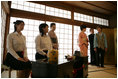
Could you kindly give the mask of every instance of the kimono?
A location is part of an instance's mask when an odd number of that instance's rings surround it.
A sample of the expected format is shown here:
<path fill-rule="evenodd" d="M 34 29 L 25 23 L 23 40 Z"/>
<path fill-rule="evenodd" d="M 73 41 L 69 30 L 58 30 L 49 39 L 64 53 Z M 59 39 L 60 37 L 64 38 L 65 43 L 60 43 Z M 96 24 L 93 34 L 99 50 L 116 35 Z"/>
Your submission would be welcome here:
<path fill-rule="evenodd" d="M 50 36 L 52 43 L 53 49 L 58 49 L 58 39 L 54 31 L 49 31 L 48 34 Z M 57 47 L 54 46 L 57 45 Z"/>
<path fill-rule="evenodd" d="M 81 55 L 82 56 L 88 56 L 88 51 L 87 53 L 88 49 L 88 39 L 85 33 L 84 32 L 80 32 L 79 37 L 79 41 L 78 39 L 80 49 Z"/>

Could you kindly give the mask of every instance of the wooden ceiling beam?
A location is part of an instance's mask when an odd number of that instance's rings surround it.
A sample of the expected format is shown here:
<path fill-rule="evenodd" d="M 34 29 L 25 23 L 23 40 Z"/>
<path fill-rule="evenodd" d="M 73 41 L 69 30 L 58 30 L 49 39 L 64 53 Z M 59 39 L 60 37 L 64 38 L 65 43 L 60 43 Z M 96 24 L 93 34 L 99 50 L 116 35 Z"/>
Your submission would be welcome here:
<path fill-rule="evenodd" d="M 111 4 L 113 6 L 117 7 L 117 1 L 105 1 Z"/>
<path fill-rule="evenodd" d="M 66 4 L 69 4 L 76 7 L 79 9 L 79 8 L 87 9 L 89 13 L 89 11 L 92 11 L 96 13 L 106 14 L 105 15 L 112 15 L 113 12 L 112 11 L 108 11 L 109 9 L 107 8 L 108 10 L 104 10 L 103 8 L 105 8 L 108 7 L 109 5 L 105 5 L 105 4 L 99 3 L 100 1 L 85 1 L 84 3 L 83 1 L 60 1 Z M 103 7 L 102 9 L 100 7 L 93 6 L 94 5 L 97 4 L 97 5 L 99 4 L 100 6 L 101 4 L 105 6 L 102 6 Z M 88 4 L 86 2 L 90 3 L 90 4 Z M 105 1 L 103 1 L 104 3 Z M 91 4 L 93 4 L 92 6 Z M 110 10 L 112 10 L 111 8 Z M 116 11 L 116 9 L 114 11 Z M 94 4 L 94 3 L 96 3 Z M 97 2 L 98 2 L 98 3 Z"/>
<path fill-rule="evenodd" d="M 113 12 L 117 12 L 115 10 L 108 8 L 110 9 L 103 7 L 103 4 L 99 4 L 97 3 L 100 3 L 100 1 L 85 1 L 81 1 L 83 2 L 90 5 L 104 10 L 111 13 Z M 101 1 L 102 2 L 104 2 L 104 4 L 104 5 L 108 5 L 106 4 L 105 3 L 106 2 L 102 1 Z"/>
<path fill-rule="evenodd" d="M 69 4 L 63 3 L 63 1 L 30 1 L 28 2 L 38 3 L 36 4 L 41 4 L 53 7 L 67 10 L 76 12 L 88 15 L 92 16 L 101 17 L 99 18 L 109 19 L 109 15 L 104 14 L 95 12 L 96 11 L 93 11 L 79 7 L 74 6 Z"/>

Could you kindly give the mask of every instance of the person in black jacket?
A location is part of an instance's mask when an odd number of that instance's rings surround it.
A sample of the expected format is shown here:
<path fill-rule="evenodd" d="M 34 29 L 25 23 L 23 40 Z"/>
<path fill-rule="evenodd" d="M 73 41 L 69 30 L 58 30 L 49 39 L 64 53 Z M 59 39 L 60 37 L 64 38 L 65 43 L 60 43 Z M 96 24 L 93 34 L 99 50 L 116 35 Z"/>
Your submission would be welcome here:
<path fill-rule="evenodd" d="M 93 47 L 94 43 L 93 45 L 94 41 L 94 37 L 95 33 L 94 35 L 94 29 L 92 27 L 90 30 L 91 34 L 89 36 L 90 48 L 90 54 L 91 60 L 90 64 L 95 65 L 97 64 L 95 64 L 96 62 L 96 54 L 94 50 L 94 45 Z"/>

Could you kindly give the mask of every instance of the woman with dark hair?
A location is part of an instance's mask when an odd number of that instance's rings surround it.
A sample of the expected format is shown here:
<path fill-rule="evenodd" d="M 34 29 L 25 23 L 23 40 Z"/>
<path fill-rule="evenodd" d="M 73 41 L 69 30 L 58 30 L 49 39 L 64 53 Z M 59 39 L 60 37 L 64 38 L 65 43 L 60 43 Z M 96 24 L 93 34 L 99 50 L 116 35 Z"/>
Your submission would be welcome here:
<path fill-rule="evenodd" d="M 86 26 L 85 25 L 81 25 L 80 27 L 81 31 L 79 34 L 79 41 L 78 39 L 79 43 L 79 44 L 81 56 L 88 56 L 88 52 L 87 54 L 88 48 L 88 39 L 85 33 L 84 33 L 86 30 Z"/>
<path fill-rule="evenodd" d="M 48 31 L 48 25 L 45 23 L 43 23 L 39 25 L 39 30 L 40 34 L 36 37 L 35 41 L 36 45 L 36 53 L 35 58 L 36 60 L 43 59 L 47 59 L 47 54 L 49 49 L 50 51 L 52 49 L 52 45 L 50 37 L 47 35 Z"/>
<path fill-rule="evenodd" d="M 13 69 L 17 70 L 21 70 L 23 71 L 19 72 L 18 77 L 29 77 L 30 72 L 31 68 L 31 63 L 28 58 L 27 55 L 26 40 L 25 36 L 23 35 L 21 31 L 24 29 L 24 25 L 25 25 L 23 21 L 21 20 L 16 20 L 18 21 L 14 22 L 14 32 L 8 35 L 7 38 L 7 46 L 8 54 L 7 52 L 6 58 L 4 64 L 8 66 Z"/>

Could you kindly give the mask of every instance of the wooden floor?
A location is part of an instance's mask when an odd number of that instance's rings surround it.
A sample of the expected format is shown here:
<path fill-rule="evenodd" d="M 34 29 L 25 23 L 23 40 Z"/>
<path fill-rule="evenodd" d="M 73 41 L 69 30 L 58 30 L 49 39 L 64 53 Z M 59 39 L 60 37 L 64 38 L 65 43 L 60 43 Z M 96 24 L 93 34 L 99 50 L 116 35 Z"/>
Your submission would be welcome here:
<path fill-rule="evenodd" d="M 89 65 L 88 68 L 88 78 L 117 78 L 117 68 L 113 65 L 105 65 L 105 68 L 100 68 L 95 66 Z M 8 71 L 4 71 L 1 75 L 1 78 L 8 78 Z M 16 78 L 16 71 L 12 71 L 11 75 L 12 73 L 11 77 L 13 78 Z"/>

